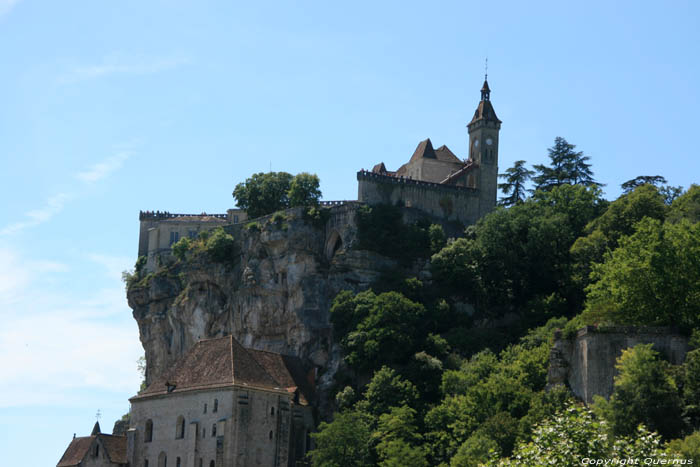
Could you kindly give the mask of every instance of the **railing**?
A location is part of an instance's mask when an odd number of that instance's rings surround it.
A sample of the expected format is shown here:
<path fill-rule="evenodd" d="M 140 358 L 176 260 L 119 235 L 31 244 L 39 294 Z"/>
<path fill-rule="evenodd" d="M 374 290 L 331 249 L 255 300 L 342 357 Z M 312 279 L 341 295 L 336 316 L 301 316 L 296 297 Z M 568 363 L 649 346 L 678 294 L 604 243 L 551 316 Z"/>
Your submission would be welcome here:
<path fill-rule="evenodd" d="M 139 221 L 148 220 L 154 220 L 171 219 L 183 217 L 213 217 L 219 219 L 228 219 L 228 214 L 209 214 L 204 212 L 199 214 L 192 214 L 172 213 L 165 211 L 139 211 Z"/>

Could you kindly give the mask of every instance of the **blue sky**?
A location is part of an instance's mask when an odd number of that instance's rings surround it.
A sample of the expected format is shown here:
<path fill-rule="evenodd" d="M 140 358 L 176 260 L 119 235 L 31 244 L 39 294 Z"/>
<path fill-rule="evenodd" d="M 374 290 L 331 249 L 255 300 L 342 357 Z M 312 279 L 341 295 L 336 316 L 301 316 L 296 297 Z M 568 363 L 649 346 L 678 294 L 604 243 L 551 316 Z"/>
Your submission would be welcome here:
<path fill-rule="evenodd" d="M 74 433 L 88 435 L 99 408 L 105 430 L 129 408 L 127 400 L 139 387 L 136 359 L 143 353 L 119 275 L 136 260 L 139 209 L 179 212 L 223 212 L 234 204 L 230 194 L 235 184 L 258 170 L 312 171 L 320 175 L 325 200 L 356 198 L 355 172 L 381 161 L 393 170 L 408 159 L 419 141 L 430 136 L 435 146 L 446 144 L 460 157 L 466 156 L 466 126 L 477 104 L 487 55 L 493 104 L 502 122 L 499 165 L 502 171 L 519 159 L 542 164 L 555 137 L 561 135 L 591 157 L 595 174 L 610 199 L 619 195 L 619 184 L 638 175 L 664 175 L 673 186 L 696 183 L 700 167 L 696 141 L 700 92 L 699 8 L 697 2 L 305 2 L 67 1 L 0 0 L 0 255 L 0 465 L 54 466 Z"/>

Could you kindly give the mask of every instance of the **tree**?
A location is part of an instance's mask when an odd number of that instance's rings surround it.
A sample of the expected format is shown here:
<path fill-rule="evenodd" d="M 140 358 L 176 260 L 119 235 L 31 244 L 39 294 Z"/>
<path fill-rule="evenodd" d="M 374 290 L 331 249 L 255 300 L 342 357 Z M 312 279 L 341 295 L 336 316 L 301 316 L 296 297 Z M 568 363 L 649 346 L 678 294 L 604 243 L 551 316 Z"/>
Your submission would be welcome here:
<path fill-rule="evenodd" d="M 548 149 L 548 154 L 551 166 L 548 167 L 541 164 L 533 165 L 538 174 L 534 178 L 536 189 L 548 191 L 554 187 L 566 184 L 579 184 L 587 186 L 596 184 L 591 169 L 591 165 L 586 162 L 591 158 L 583 155 L 583 152 L 574 150 L 576 146 L 569 143 L 563 137 L 556 137 L 554 146 Z"/>
<path fill-rule="evenodd" d="M 359 411 L 347 411 L 336 414 L 332 422 L 322 422 L 319 426 L 319 431 L 311 434 L 316 446 L 310 453 L 313 465 L 320 467 L 363 467 L 370 464 L 371 456 L 370 444 L 371 440 L 371 417 Z"/>
<path fill-rule="evenodd" d="M 634 190 L 638 187 L 645 184 L 649 184 L 658 188 L 667 183 L 667 181 L 664 177 L 659 175 L 653 176 L 638 176 L 621 184 L 621 188 L 623 189 L 623 193 L 625 194 L 629 193 Z"/>
<path fill-rule="evenodd" d="M 507 181 L 498 185 L 498 188 L 507 196 L 499 200 L 499 205 L 506 207 L 521 203 L 532 190 L 526 189 L 526 183 L 531 179 L 535 172 L 527 169 L 525 166 L 526 161 L 522 160 L 517 160 L 513 167 L 507 169 L 505 173 L 499 174 L 499 178 L 503 178 Z"/>
<path fill-rule="evenodd" d="M 682 219 L 686 219 L 693 223 L 700 221 L 700 185 L 693 184 L 685 193 L 677 198 L 671 203 L 667 218 L 671 222 L 677 222 Z"/>
<path fill-rule="evenodd" d="M 401 377 L 396 371 L 391 368 L 385 366 L 376 372 L 367 387 L 365 394 L 364 404 L 359 404 L 360 407 L 367 412 L 377 416 L 390 411 L 392 407 L 414 406 L 419 396 L 417 389 L 411 382 Z"/>
<path fill-rule="evenodd" d="M 317 206 L 321 197 L 320 182 L 318 175 L 303 172 L 296 175 L 291 182 L 287 195 L 289 200 L 289 207 L 302 206 Z"/>
<path fill-rule="evenodd" d="M 653 344 L 640 344 L 623 351 L 616 364 L 619 374 L 615 377 L 613 393 L 608 401 L 596 395 L 594 408 L 611 424 L 612 431 L 617 435 L 628 436 L 634 435 L 637 425 L 643 424 L 668 439 L 678 437 L 683 427 L 681 416 L 681 402 L 675 382 L 671 376 L 666 362 L 659 359 L 659 354 L 651 348 Z"/>
<path fill-rule="evenodd" d="M 662 223 L 656 219 L 644 218 L 636 226 L 636 230 L 631 236 L 621 238 L 618 249 L 606 254 L 604 263 L 594 265 L 591 276 L 593 282 L 588 288 L 584 318 L 589 322 L 611 322 L 619 324 L 650 325 L 675 325 L 690 329 L 700 327 L 700 223 L 691 224 L 687 219 L 676 223 Z"/>
<path fill-rule="evenodd" d="M 240 208 L 246 210 L 250 219 L 266 215 L 276 211 L 296 206 L 317 205 L 321 195 L 319 188 L 319 180 L 316 175 L 301 173 L 295 176 L 285 172 L 256 173 L 244 182 L 237 184 L 233 192 L 233 197 Z"/>

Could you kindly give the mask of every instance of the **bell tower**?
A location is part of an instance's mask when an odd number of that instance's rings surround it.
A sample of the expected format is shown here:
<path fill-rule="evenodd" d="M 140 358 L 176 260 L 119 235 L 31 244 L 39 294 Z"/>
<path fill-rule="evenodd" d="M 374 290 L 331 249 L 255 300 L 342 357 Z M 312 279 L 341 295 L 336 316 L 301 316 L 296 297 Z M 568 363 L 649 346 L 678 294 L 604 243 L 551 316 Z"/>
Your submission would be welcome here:
<path fill-rule="evenodd" d="M 498 159 L 499 133 L 502 122 L 498 119 L 490 100 L 490 90 L 487 79 L 485 74 L 485 80 L 481 89 L 481 99 L 471 121 L 467 126 L 469 137 L 469 160 L 477 164 L 475 186 L 479 191 L 479 218 L 496 207 L 498 179 Z"/>

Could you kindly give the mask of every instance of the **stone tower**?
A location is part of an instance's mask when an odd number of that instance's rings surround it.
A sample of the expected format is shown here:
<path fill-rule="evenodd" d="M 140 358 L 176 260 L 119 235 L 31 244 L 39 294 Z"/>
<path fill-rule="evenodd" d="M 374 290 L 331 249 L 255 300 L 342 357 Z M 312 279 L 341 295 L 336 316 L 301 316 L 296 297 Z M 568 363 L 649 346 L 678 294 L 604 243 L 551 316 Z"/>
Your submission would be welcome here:
<path fill-rule="evenodd" d="M 469 135 L 469 159 L 478 164 L 478 170 L 473 184 L 479 191 L 479 218 L 495 208 L 497 197 L 498 173 L 498 159 L 499 131 L 502 123 L 497 117 L 490 100 L 490 89 L 486 77 L 481 90 L 481 99 L 471 121 L 467 126 Z"/>

